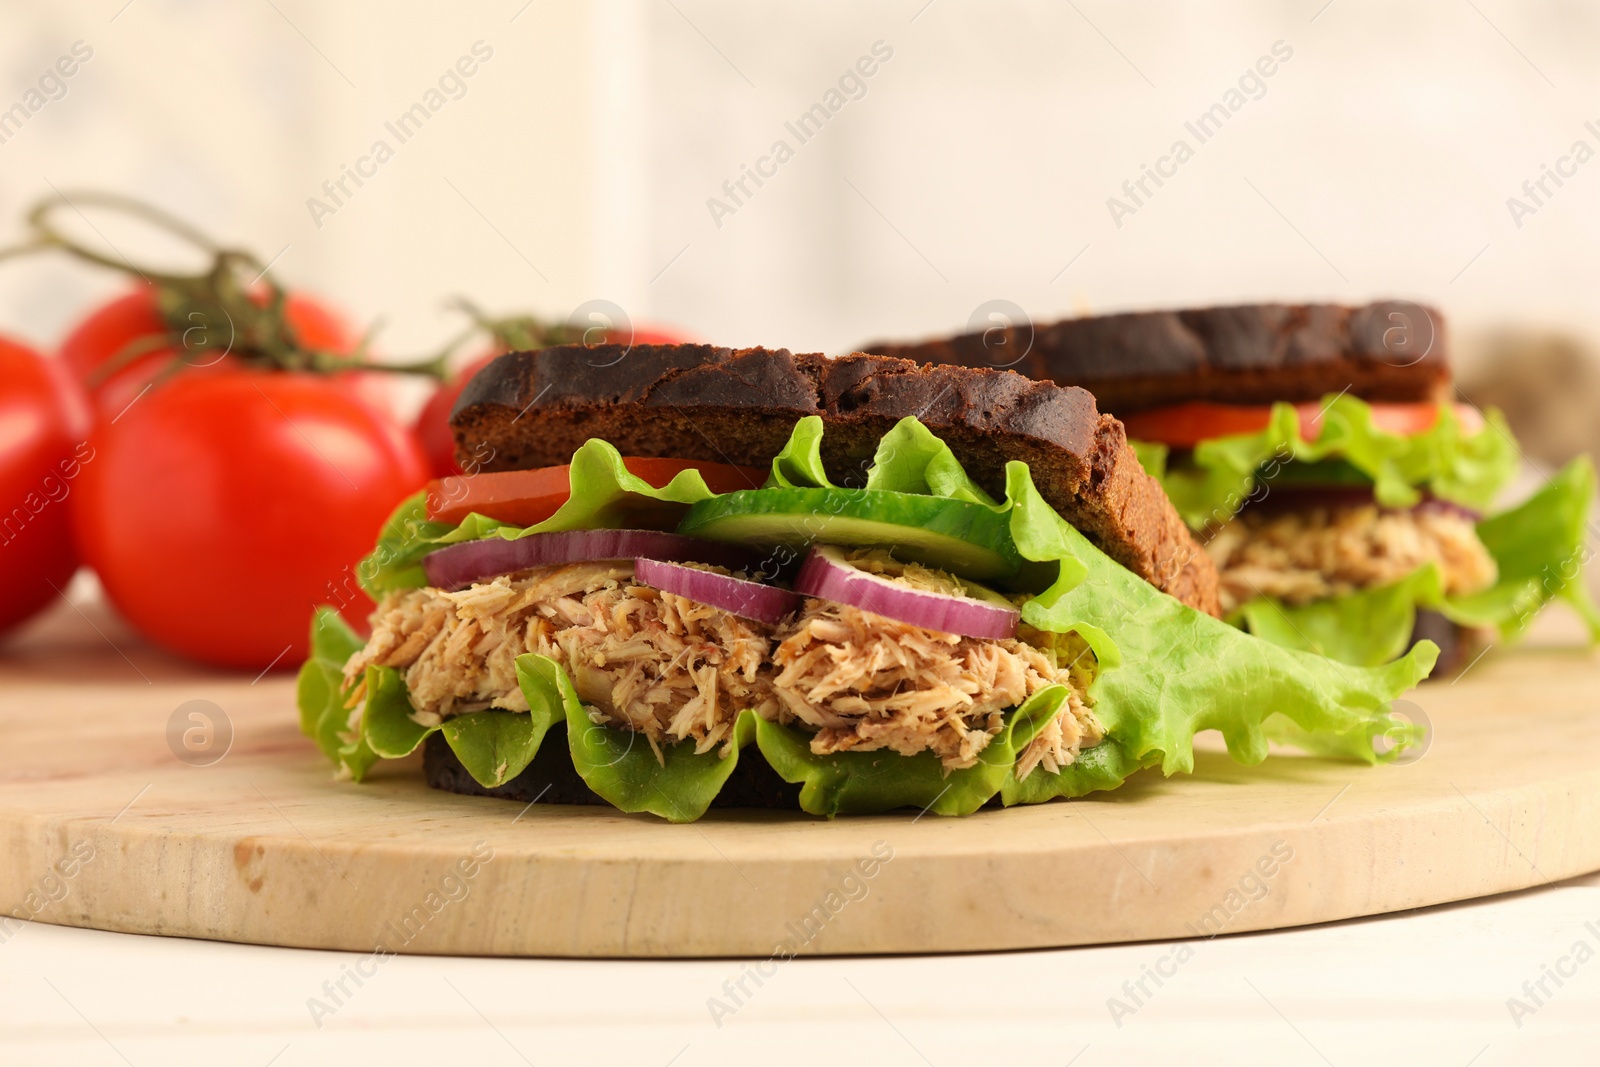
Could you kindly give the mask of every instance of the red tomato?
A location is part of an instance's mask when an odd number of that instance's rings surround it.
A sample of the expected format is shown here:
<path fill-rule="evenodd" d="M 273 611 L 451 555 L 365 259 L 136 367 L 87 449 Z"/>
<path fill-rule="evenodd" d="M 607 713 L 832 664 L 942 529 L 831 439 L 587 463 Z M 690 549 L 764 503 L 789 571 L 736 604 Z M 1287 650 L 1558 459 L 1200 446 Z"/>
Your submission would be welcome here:
<path fill-rule="evenodd" d="M 1195 401 L 1139 412 L 1122 418 L 1129 437 L 1179 448 L 1191 448 L 1204 440 L 1233 435 L 1259 432 L 1269 426 L 1271 405 L 1234 405 Z M 1403 436 L 1420 434 L 1430 430 L 1437 421 L 1440 405 L 1432 402 L 1402 403 L 1371 402 L 1374 424 L 1380 429 Z M 1318 402 L 1295 405 L 1302 436 L 1313 439 L 1318 432 L 1325 404 Z M 1467 433 L 1477 432 L 1484 425 L 1481 415 L 1474 407 L 1457 404 L 1454 409 Z"/>
<path fill-rule="evenodd" d="M 22 345 L 0 337 L 0 633 L 30 617 L 62 591 L 79 564 L 71 540 L 70 506 L 77 480 L 94 456 L 84 442 L 88 421 L 87 405 L 76 385 L 61 367 Z"/>
<path fill-rule="evenodd" d="M 448 421 L 452 409 L 466 382 L 501 353 L 492 353 L 477 357 L 452 379 L 440 385 L 422 408 L 414 425 L 413 431 L 425 453 L 431 474 L 440 478 L 463 473 L 455 459 L 455 443 Z"/>
<path fill-rule="evenodd" d="M 360 335 L 343 316 L 318 299 L 305 293 L 291 292 L 285 297 L 285 312 L 301 345 L 307 348 L 343 353 L 353 352 L 361 340 Z"/>
<path fill-rule="evenodd" d="M 143 286 L 92 311 L 63 341 L 58 355 L 89 390 L 97 409 L 113 417 L 125 409 L 159 371 L 171 363 L 177 352 L 167 341 L 168 329 L 158 310 L 154 288 Z M 295 293 L 286 298 L 286 314 L 304 347 L 347 353 L 353 351 L 360 340 L 340 316 L 312 297 Z M 102 365 L 142 338 L 159 342 L 151 351 L 90 387 L 89 382 Z M 211 354 L 197 348 L 183 373 L 233 364 L 226 357 L 215 363 Z"/>
<path fill-rule="evenodd" d="M 428 483 L 427 517 L 440 522 L 459 523 L 472 511 L 508 523 L 529 526 L 549 518 L 570 496 L 570 466 L 564 465 L 536 469 L 449 476 Z M 678 473 L 691 468 L 700 472 L 708 488 L 716 494 L 760 488 L 767 478 L 768 470 L 713 462 L 651 457 L 624 457 L 624 467 L 657 488 L 667 485 Z"/>
<path fill-rule="evenodd" d="M 452 379 L 439 387 L 422 409 L 414 425 L 414 431 L 428 456 L 431 473 L 438 478 L 464 473 L 456 462 L 454 439 L 448 423 L 450 413 L 466 382 L 504 352 L 497 350 L 479 356 L 469 363 Z M 631 344 L 679 344 L 685 341 L 684 337 L 653 329 L 635 329 Z"/>
<path fill-rule="evenodd" d="M 371 603 L 355 586 L 353 565 L 370 549 L 388 513 L 426 480 L 425 460 L 410 434 L 327 379 L 307 374 L 227 368 L 206 374 L 181 373 L 135 402 L 116 422 L 101 422 L 90 440 L 98 458 L 84 468 L 74 518 L 79 547 L 120 612 L 150 639 L 175 652 L 210 663 L 249 669 L 292 665 L 306 653 L 307 622 L 315 605 L 332 601 L 354 622 L 364 617 Z"/>

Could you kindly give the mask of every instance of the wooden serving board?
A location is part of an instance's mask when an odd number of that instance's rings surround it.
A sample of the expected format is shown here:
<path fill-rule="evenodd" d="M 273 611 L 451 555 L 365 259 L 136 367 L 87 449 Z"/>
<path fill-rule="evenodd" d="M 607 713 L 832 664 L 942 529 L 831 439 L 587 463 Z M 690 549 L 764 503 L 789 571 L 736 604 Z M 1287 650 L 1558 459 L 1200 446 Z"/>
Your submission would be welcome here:
<path fill-rule="evenodd" d="M 102 611 L 66 605 L 0 653 L 0 726 L 7 741 L 0 773 L 0 908 L 37 921 L 124 931 L 360 951 L 555 956 L 752 956 L 990 950 L 1216 935 L 1313 923 L 1500 893 L 1600 869 L 1600 663 L 1560 631 L 1564 645 L 1492 651 L 1456 682 L 1427 685 L 1409 697 L 1435 731 L 1420 760 L 1376 769 L 1292 755 L 1241 768 L 1217 751 L 1200 752 L 1195 775 L 1166 779 L 1148 772 L 1113 794 L 953 819 L 911 814 L 824 821 L 793 812 L 715 812 L 692 826 L 586 807 L 530 806 L 428 790 L 414 761 L 385 766 L 364 786 L 332 780 L 322 757 L 297 731 L 290 674 L 244 677 L 189 668 L 143 644 Z"/>

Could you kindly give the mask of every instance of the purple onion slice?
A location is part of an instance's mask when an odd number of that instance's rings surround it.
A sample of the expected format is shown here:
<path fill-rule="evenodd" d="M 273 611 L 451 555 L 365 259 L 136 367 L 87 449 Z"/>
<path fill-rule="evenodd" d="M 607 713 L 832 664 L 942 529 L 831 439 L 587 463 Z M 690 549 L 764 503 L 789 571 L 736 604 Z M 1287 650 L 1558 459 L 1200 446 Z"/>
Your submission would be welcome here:
<path fill-rule="evenodd" d="M 1015 637 L 1021 613 L 1016 608 L 962 596 L 954 596 L 911 588 L 855 567 L 844 560 L 842 550 L 832 546 L 813 545 L 793 584 L 797 594 L 843 603 L 917 627 L 976 638 L 999 639 Z"/>
<path fill-rule="evenodd" d="M 794 592 L 757 582 L 664 561 L 641 558 L 635 561 L 635 578 L 639 583 L 701 603 L 749 620 L 774 625 L 801 609 L 804 598 Z"/>
<path fill-rule="evenodd" d="M 460 589 L 479 581 L 530 568 L 589 561 L 620 559 L 655 559 L 698 562 L 738 569 L 759 565 L 761 554 L 741 546 L 659 531 L 626 529 L 622 530 L 576 530 L 534 534 L 511 540 L 493 537 L 445 546 L 425 556 L 422 563 L 429 585 L 449 591 Z"/>
<path fill-rule="evenodd" d="M 1464 505 L 1440 498 L 1428 496 L 1415 506 L 1414 510 L 1419 513 L 1432 512 L 1442 514 L 1459 516 L 1467 521 L 1474 523 L 1480 522 L 1483 517 L 1482 512 L 1473 509 Z"/>
<path fill-rule="evenodd" d="M 1377 506 L 1374 486 L 1367 485 L 1294 485 L 1272 486 L 1268 483 L 1267 490 L 1258 499 L 1247 502 L 1249 510 L 1263 514 L 1276 514 L 1320 508 L 1336 509 Z M 1468 507 L 1430 495 L 1425 490 L 1422 499 L 1410 508 L 1383 509 L 1388 510 L 1456 514 L 1472 522 L 1482 521 L 1482 514 Z"/>

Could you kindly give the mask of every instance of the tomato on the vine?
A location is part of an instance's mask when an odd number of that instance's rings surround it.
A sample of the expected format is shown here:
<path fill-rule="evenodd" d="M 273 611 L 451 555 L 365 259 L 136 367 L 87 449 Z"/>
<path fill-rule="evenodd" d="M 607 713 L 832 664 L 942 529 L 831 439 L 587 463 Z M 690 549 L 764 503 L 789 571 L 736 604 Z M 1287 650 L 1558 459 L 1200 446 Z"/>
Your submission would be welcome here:
<path fill-rule="evenodd" d="M 115 422 L 102 421 L 90 439 L 97 458 L 84 468 L 74 519 L 79 547 L 119 611 L 144 635 L 172 651 L 210 663 L 251 669 L 294 664 L 306 653 L 306 624 L 314 605 L 331 602 L 358 623 L 372 606 L 354 583 L 355 563 L 369 551 L 383 522 L 398 502 L 426 482 L 426 461 L 414 439 L 401 427 L 327 377 L 306 373 L 225 367 L 202 373 L 180 372 L 133 403 Z"/>
<path fill-rule="evenodd" d="M 58 355 L 89 392 L 99 410 L 115 417 L 165 368 L 181 358 L 184 373 L 235 365 L 226 352 L 226 340 L 208 336 L 208 330 L 196 325 L 177 330 L 177 344 L 172 344 L 174 332 L 161 314 L 155 287 L 141 286 L 89 313 L 61 343 Z M 286 295 L 284 312 L 302 347 L 344 354 L 354 352 L 360 339 L 343 317 L 318 299 L 299 292 Z M 111 360 L 127 360 L 115 369 L 103 369 Z M 144 353 L 129 360 L 125 354 L 136 348 Z"/>
<path fill-rule="evenodd" d="M 88 421 L 86 404 L 75 383 L 58 366 L 27 347 L 0 336 L 0 633 L 33 616 L 63 589 L 79 564 L 71 539 L 70 511 L 76 481 L 92 457 L 84 442 Z"/>
<path fill-rule="evenodd" d="M 460 393 L 469 380 L 502 353 L 495 352 L 479 356 L 469 363 L 454 377 L 437 388 L 432 394 L 419 412 L 413 431 L 426 455 L 430 472 L 435 478 L 463 473 L 455 458 L 455 442 L 448 422 L 450 414 Z"/>
<path fill-rule="evenodd" d="M 502 345 L 471 360 L 462 370 L 436 390 L 422 408 L 414 425 L 414 431 L 428 458 L 430 470 L 434 477 L 444 477 L 464 473 L 456 461 L 454 438 L 449 426 L 449 416 L 464 386 L 471 378 L 508 349 Z M 682 343 L 686 338 L 656 329 L 635 329 L 631 335 L 631 345 Z M 609 338 L 614 341 L 627 340 L 627 334 Z"/>

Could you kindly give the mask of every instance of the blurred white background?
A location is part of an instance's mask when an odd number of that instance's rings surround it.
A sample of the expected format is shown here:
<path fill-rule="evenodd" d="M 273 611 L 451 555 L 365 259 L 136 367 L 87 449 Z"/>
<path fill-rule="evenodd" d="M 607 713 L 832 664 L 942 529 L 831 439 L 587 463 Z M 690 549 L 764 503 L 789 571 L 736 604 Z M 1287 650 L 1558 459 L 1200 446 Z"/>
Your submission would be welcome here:
<path fill-rule="evenodd" d="M 1562 0 L 1272 0 L 1237 4 L 907 0 L 862 4 L 737 4 L 727 0 L 497 0 L 474 3 L 147 0 L 5 1 L 0 18 L 0 112 L 20 101 L 79 40 L 94 52 L 53 99 L 0 142 L 0 241 L 17 236 L 23 207 L 51 189 L 108 188 L 144 196 L 276 261 L 281 279 L 329 295 L 360 321 L 383 319 L 382 348 L 395 353 L 431 346 L 461 326 L 443 302 L 461 292 L 496 310 L 533 310 L 557 318 L 596 297 L 711 341 L 837 351 L 870 339 L 962 329 L 979 302 L 1005 297 L 1041 319 L 1083 312 L 1230 301 L 1412 297 L 1440 304 L 1463 340 L 1519 322 L 1598 336 L 1600 161 L 1585 163 L 1517 226 L 1506 200 L 1583 140 L 1600 151 L 1600 8 Z M 0 265 L 0 329 L 45 344 L 121 280 L 56 258 Z M 787 129 L 879 41 L 893 54 L 806 144 Z M 493 53 L 404 145 L 387 129 L 478 42 Z M 1204 145 L 1186 129 L 1279 42 L 1293 52 Z M 1118 227 L 1106 203 L 1182 137 L 1195 153 Z M 783 138 L 794 155 L 719 224 L 706 204 Z M 314 220 L 307 202 L 384 139 L 395 151 L 335 212 Z M 105 232 L 132 256 L 140 236 Z"/>

